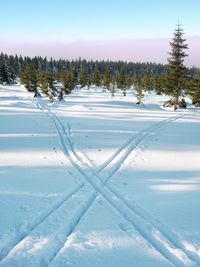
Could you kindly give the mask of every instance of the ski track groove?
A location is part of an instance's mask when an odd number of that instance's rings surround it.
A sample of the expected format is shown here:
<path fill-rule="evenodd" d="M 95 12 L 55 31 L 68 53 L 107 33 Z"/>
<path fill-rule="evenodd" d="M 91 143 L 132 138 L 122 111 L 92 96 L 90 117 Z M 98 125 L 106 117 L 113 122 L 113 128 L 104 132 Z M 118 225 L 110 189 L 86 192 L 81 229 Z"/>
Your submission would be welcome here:
<path fill-rule="evenodd" d="M 144 140 L 152 135 L 152 131 L 158 131 L 161 127 L 170 122 L 175 121 L 188 115 L 184 115 L 180 115 L 167 119 L 163 120 L 155 125 L 149 127 L 148 130 L 146 129 L 140 132 L 139 135 L 143 134 L 142 138 L 137 139 L 138 135 L 133 138 L 129 140 L 119 149 L 115 153 L 116 156 L 112 155 L 98 170 L 96 173 L 94 170 L 94 165 L 90 160 L 90 169 L 92 168 L 93 173 L 96 177 L 102 181 L 98 174 L 107 166 L 129 145 L 135 140 L 137 141 L 135 145 L 129 149 L 121 159 L 121 161 L 117 161 L 117 165 L 112 172 L 107 178 L 103 180 L 105 187 L 109 189 L 111 193 L 117 197 L 131 210 L 140 217 L 149 223 L 155 228 L 166 238 L 167 238 L 174 247 L 180 249 L 190 259 L 195 262 L 199 264 L 200 260 L 198 256 L 194 252 L 190 251 L 185 248 L 177 234 L 173 232 L 166 226 L 165 226 L 137 204 L 132 205 L 126 200 L 116 191 L 110 186 L 107 183 L 110 179 L 116 172 L 120 168 L 121 162 L 123 162 L 133 150 L 137 148 L 144 143 Z M 71 130 L 69 123 L 67 121 L 67 128 Z M 72 147 L 72 141 L 68 140 L 71 144 Z M 74 147 L 71 152 L 75 151 Z M 89 160 L 88 156 L 86 160 Z M 84 164 L 83 160 L 81 163 Z M 70 135 L 69 136 L 70 139 Z"/>
<path fill-rule="evenodd" d="M 93 171 L 93 175 L 97 176 L 97 178 L 103 181 L 105 186 L 125 204 L 130 209 L 143 219 L 149 222 L 152 226 L 156 228 L 176 247 L 182 250 L 190 259 L 200 265 L 200 257 L 191 251 L 186 249 L 184 245 L 181 241 L 177 233 L 173 232 L 169 227 L 165 225 L 150 214 L 140 206 L 135 203 L 131 205 L 128 201 L 121 196 L 121 194 L 114 189 L 107 183 L 114 174 L 115 174 L 120 167 L 120 162 L 116 162 L 119 164 L 115 168 L 111 175 L 112 176 L 108 175 L 106 179 L 102 180 L 99 176 L 99 173 L 103 171 L 105 167 L 103 166 L 108 166 L 121 152 L 135 140 L 137 139 L 137 136 L 143 134 L 143 138 L 139 139 L 135 147 L 130 149 L 130 153 L 144 143 L 144 140 L 152 135 L 152 131 L 157 131 L 163 126 L 168 123 L 184 117 L 189 117 L 194 115 L 195 118 L 200 116 L 198 116 L 192 112 L 188 113 L 189 114 L 180 115 L 170 118 L 164 120 L 156 124 L 157 125 L 150 126 L 149 130 L 143 130 L 134 137 L 131 138 L 121 147 L 107 160 L 102 165 L 95 173 L 95 167 L 92 161 L 87 157 L 90 164 L 89 168 Z M 68 121 L 67 123 L 68 133 L 69 138 L 71 138 L 71 128 Z M 126 159 L 129 154 L 129 150 L 127 153 L 128 154 L 123 157 L 122 162 Z M 72 151 L 76 151 L 74 147 Z M 84 164 L 83 160 L 81 164 Z M 83 158 L 85 156 L 82 154 Z"/>
<path fill-rule="evenodd" d="M 48 208 L 35 220 L 31 223 L 28 224 L 23 231 L 20 232 L 19 235 L 9 241 L 6 245 L 0 252 L 0 262 L 9 254 L 11 250 L 27 236 L 37 227 L 62 205 L 64 203 L 68 200 L 84 186 L 84 184 L 85 183 L 81 182 L 61 197 Z"/>
<path fill-rule="evenodd" d="M 131 152 L 139 146 L 146 138 L 150 136 L 152 131 L 156 131 L 169 122 L 175 121 L 185 116 L 185 114 L 181 115 L 177 115 L 170 118 L 164 120 L 143 130 L 124 144 L 118 151 L 118 153 L 115 158 L 115 156 L 111 156 L 109 160 L 100 167 L 97 172 L 90 177 L 88 177 L 80 166 L 77 161 L 84 164 L 80 156 L 76 157 L 77 154 L 70 139 L 71 131 L 69 124 L 67 125 L 68 131 L 68 135 L 65 129 L 57 115 L 53 113 L 50 109 L 41 107 L 42 110 L 46 109 L 48 114 L 50 114 L 53 120 L 56 127 L 61 140 L 62 145 L 69 159 L 74 166 L 92 186 L 96 191 L 96 197 L 100 193 L 114 209 L 118 211 L 119 214 L 135 227 L 142 236 L 161 254 L 168 260 L 176 266 L 193 266 L 197 266 L 195 262 L 195 265 L 190 261 L 191 256 L 186 254 L 183 250 L 178 251 L 179 256 L 175 256 L 170 250 L 180 249 L 167 238 L 163 234 L 162 232 L 139 214 L 137 214 L 134 210 L 127 206 L 123 199 L 121 199 L 115 194 L 110 189 L 106 184 L 111 177 L 117 172 L 121 165 Z M 105 179 L 104 184 L 96 175 L 103 170 L 123 152 L 127 146 L 133 142 L 136 139 L 136 143 L 124 154 L 122 158 L 118 160 L 116 166 L 110 175 Z M 161 235 L 165 239 L 159 240 L 159 238 L 155 238 L 153 235 L 149 237 L 149 228 L 152 228 L 152 226 L 156 229 L 151 229 L 153 233 L 157 233 L 158 237 Z M 70 149 L 73 155 L 69 152 L 63 139 L 65 137 L 70 147 Z M 90 179 L 96 176 L 99 180 L 95 183 Z M 54 255 L 54 257 L 49 264 L 52 262 L 61 249 Z M 120 203 L 124 207 L 120 209 Z M 105 193 L 108 188 L 109 193 Z M 110 193 L 114 195 L 110 198 Z M 128 212 L 124 211 L 128 208 Z M 74 229 L 75 229 L 77 225 L 74 225 Z M 141 225 L 145 225 L 145 227 L 141 227 Z M 163 240 L 164 240 L 165 244 L 163 244 Z M 131 211 L 133 214 L 130 215 Z M 67 235 L 66 239 L 69 237 Z M 100 185 L 98 184 L 100 181 Z M 79 220 L 80 222 L 81 216 Z M 114 200 L 113 202 L 112 197 Z"/>
<path fill-rule="evenodd" d="M 157 130 L 167 123 L 178 119 L 184 117 L 184 115 L 179 115 L 165 120 L 142 131 L 135 137 L 130 140 L 122 147 L 117 151 L 120 153 L 139 136 L 139 137 L 135 144 L 129 149 L 127 151 L 121 159 L 116 162 L 118 163 L 112 172 L 103 183 L 97 176 L 97 174 L 106 168 L 117 156 L 112 156 L 107 162 L 103 164 L 101 168 L 89 178 L 85 173 L 77 162 L 77 161 L 82 163 L 80 164 L 84 164 L 80 156 L 76 157 L 77 153 L 74 153 L 75 150 L 71 141 L 69 137 L 71 132 L 69 124 L 67 125 L 68 131 L 67 135 L 65 129 L 60 120 L 52 111 L 47 108 L 46 109 L 51 115 L 54 121 L 56 127 L 61 138 L 62 145 L 66 152 L 71 162 L 74 166 L 85 178 L 92 186 L 96 190 L 96 194 L 100 193 L 114 209 L 116 209 L 120 215 L 133 225 L 144 238 L 159 252 L 167 259 L 176 266 L 188 266 L 188 265 L 193 266 L 184 251 L 178 251 L 180 259 L 172 253 L 170 253 L 170 250 L 177 249 L 174 245 L 169 239 L 165 241 L 165 245 L 162 244 L 163 240 L 156 239 L 153 235 L 149 238 L 149 228 L 152 224 L 148 220 L 144 219 L 141 215 L 136 213 L 134 210 L 127 206 L 123 199 L 120 199 L 106 184 L 109 179 L 113 176 L 120 167 L 120 166 L 132 151 L 142 143 L 143 143 L 143 140 L 150 136 L 152 130 Z M 75 157 L 75 161 L 66 146 L 62 136 L 65 136 L 66 137 L 72 153 Z M 90 179 L 96 176 L 99 180 L 95 183 Z M 163 235 L 157 228 L 156 230 L 158 235 Z M 59 252 L 59 250 L 57 253 L 49 264 L 51 263 Z M 114 197 L 110 198 L 110 193 L 112 193 Z M 104 193 L 107 188 L 109 191 L 108 193 Z M 119 208 L 121 203 L 123 208 Z M 125 211 L 126 209 L 130 210 L 126 213 Z M 140 226 L 146 224 L 144 228 Z M 155 229 L 152 229 L 152 232 L 155 232 Z M 134 213 L 130 215 L 130 211 Z M 186 265 L 183 261 L 187 261 Z M 112 201 L 112 198 L 115 199 L 115 201 Z M 61 131 L 63 132 L 61 137 Z M 117 197 L 119 201 L 116 201 Z M 108 187 L 105 189 L 106 185 Z M 76 225 L 74 225 L 75 230 Z M 165 247 L 168 246 L 168 248 Z"/>
<path fill-rule="evenodd" d="M 117 162 L 118 164 L 112 173 L 111 177 L 108 175 L 106 179 L 102 180 L 98 174 L 104 169 L 104 165 L 108 166 L 122 151 L 124 149 L 128 146 L 135 140 L 137 139 L 137 135 L 136 137 L 131 138 L 110 157 L 107 161 L 103 163 L 101 167 L 95 172 L 95 167 L 92 161 L 87 156 L 87 160 L 91 163 L 89 167 L 97 177 L 104 182 L 104 186 L 106 187 L 123 202 L 129 208 L 139 216 L 150 223 L 154 227 L 158 229 L 174 246 L 182 250 L 191 260 L 196 262 L 200 265 L 200 257 L 195 253 L 189 250 L 188 251 L 182 242 L 181 242 L 180 238 L 177 233 L 173 232 L 169 227 L 165 225 L 150 214 L 140 206 L 136 203 L 130 204 L 127 200 L 123 198 L 119 192 L 118 192 L 107 183 L 110 179 L 117 171 L 120 167 L 120 162 Z M 150 133 L 155 130 L 157 131 L 163 126 L 168 123 L 184 117 L 189 117 L 194 114 L 188 113 L 190 114 L 181 115 L 167 119 L 156 124 L 157 125 L 150 126 L 149 131 L 143 130 L 139 133 L 139 135 L 143 133 L 143 138 L 139 139 L 138 143 L 135 147 L 130 149 L 130 152 L 132 152 L 132 150 L 140 147 L 140 145 L 144 143 L 144 140 L 154 134 Z M 128 151 L 122 160 L 123 162 L 129 154 L 129 153 Z M 71 128 L 67 121 L 67 126 L 71 133 Z M 197 117 L 195 113 L 195 118 Z M 82 161 L 83 165 L 85 163 Z M 69 134 L 69 138 L 71 138 L 70 136 Z"/>
<path fill-rule="evenodd" d="M 132 225 L 136 228 L 141 235 L 161 254 L 172 263 L 176 266 L 196 266 L 198 265 L 193 265 L 188 261 L 187 257 L 195 261 L 194 257 L 186 253 L 178 242 L 180 240 L 175 240 L 171 235 L 172 233 L 168 234 L 168 229 L 163 229 L 159 222 L 140 207 L 131 205 L 118 193 L 113 190 L 107 183 L 112 176 L 118 171 L 121 165 L 132 151 L 142 144 L 145 139 L 152 135 L 152 131 L 156 131 L 167 123 L 178 119 L 184 117 L 184 115 L 179 115 L 162 121 L 140 132 L 135 137 L 131 138 L 121 147 L 105 162 L 96 171 L 92 168 L 92 175 L 87 174 L 80 165 L 84 165 L 88 168 L 91 168 L 88 163 L 89 159 L 87 158 L 85 163 L 85 158 L 78 155 L 71 140 L 71 129 L 69 123 L 67 123 L 68 131 L 68 135 L 59 118 L 50 109 L 45 107 L 41 104 L 36 103 L 37 107 L 46 114 L 51 117 L 56 127 L 63 150 L 63 151 L 71 163 L 84 178 L 85 181 L 92 186 L 95 191 L 88 195 L 87 201 L 80 206 L 77 213 L 74 216 L 73 222 L 70 229 L 64 239 L 57 246 L 56 250 L 54 250 L 50 256 L 46 252 L 48 260 L 37 266 L 49 266 L 51 263 L 61 250 L 66 240 L 74 230 L 84 215 L 95 200 L 99 192 L 115 210 Z M 102 181 L 98 175 L 101 172 L 114 161 L 116 161 L 111 173 Z M 182 250 L 181 261 L 177 256 L 170 252 L 171 245 L 176 248 L 180 248 Z M 163 240 L 156 239 L 153 234 L 150 234 L 150 228 L 153 233 L 157 233 L 158 235 L 164 236 L 166 244 L 163 244 Z M 83 187 L 84 183 L 83 181 L 79 186 L 79 190 Z M 188 265 L 184 264 L 182 260 L 186 260 Z M 40 224 L 48 215 L 42 219 L 42 221 L 37 224 Z M 52 214 L 56 208 L 51 210 Z M 65 141 L 67 141 L 69 148 L 67 146 Z M 131 145 L 135 140 L 135 144 Z M 130 146 L 126 151 L 124 150 Z M 61 206 L 63 202 L 58 205 Z M 25 236 L 29 234 L 28 231 Z M 170 247 L 166 247 L 167 244 Z"/>

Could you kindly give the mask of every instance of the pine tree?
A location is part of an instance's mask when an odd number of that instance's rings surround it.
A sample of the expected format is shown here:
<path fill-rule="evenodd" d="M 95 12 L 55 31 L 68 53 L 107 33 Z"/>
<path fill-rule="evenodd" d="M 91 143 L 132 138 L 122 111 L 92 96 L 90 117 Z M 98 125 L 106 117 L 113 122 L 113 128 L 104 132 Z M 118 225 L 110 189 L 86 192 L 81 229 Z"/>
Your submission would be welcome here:
<path fill-rule="evenodd" d="M 126 88 L 130 88 L 133 84 L 133 77 L 132 76 L 127 74 L 126 76 L 125 74 L 125 84 Z"/>
<path fill-rule="evenodd" d="M 111 96 L 114 97 L 115 96 L 116 88 L 116 78 L 113 74 L 112 78 L 111 87 Z"/>
<path fill-rule="evenodd" d="M 63 84 L 64 88 L 64 93 L 68 94 L 67 95 L 71 93 L 71 92 L 74 88 L 76 84 L 76 80 L 75 73 L 73 70 L 65 70 L 67 71 L 63 71 L 60 76 L 60 79 Z"/>
<path fill-rule="evenodd" d="M 88 86 L 88 75 L 87 70 L 85 66 L 84 65 L 81 69 L 79 77 L 79 83 L 81 88 L 82 88 L 86 86 Z"/>
<path fill-rule="evenodd" d="M 155 75 L 152 80 L 152 84 L 154 89 L 158 95 L 162 95 L 160 94 L 164 93 L 165 83 L 165 77 L 162 75 Z"/>
<path fill-rule="evenodd" d="M 117 87 L 121 89 L 122 91 L 124 96 L 126 96 L 126 88 L 127 90 L 126 81 L 126 76 L 124 70 L 120 69 L 120 70 L 117 74 L 116 79 Z"/>
<path fill-rule="evenodd" d="M 46 72 L 39 72 L 38 75 L 38 79 L 39 85 L 43 93 L 47 96 L 48 96 L 48 86 L 49 88 L 48 79 L 48 73 Z"/>
<path fill-rule="evenodd" d="M 93 84 L 97 86 L 101 86 L 101 80 L 99 72 L 97 65 L 95 65 L 95 66 L 92 77 L 91 82 Z"/>
<path fill-rule="evenodd" d="M 51 69 L 47 74 L 48 89 L 48 93 L 50 100 L 53 100 L 53 97 L 55 97 L 57 92 L 56 93 L 55 83 L 54 85 L 55 79 L 54 75 Z"/>
<path fill-rule="evenodd" d="M 141 105 L 142 103 L 143 98 L 144 100 L 143 87 L 142 78 L 138 76 L 137 76 L 134 81 L 134 86 L 136 93 L 137 102 L 136 103 L 137 105 Z"/>
<path fill-rule="evenodd" d="M 171 48 L 170 57 L 168 60 L 168 63 L 166 71 L 166 82 L 165 93 L 172 96 L 173 97 L 173 101 L 172 102 L 175 110 L 179 105 L 180 98 L 184 93 L 185 88 L 186 90 L 187 70 L 183 63 L 184 63 L 184 59 L 187 55 L 185 52 L 186 48 L 187 50 L 189 45 L 185 44 L 186 39 L 183 38 L 183 29 L 182 29 L 179 24 L 175 30 L 174 35 L 174 36 L 171 42 L 170 43 Z"/>
<path fill-rule="evenodd" d="M 31 92 L 34 92 L 34 96 L 36 97 L 40 95 L 39 94 L 37 87 L 38 87 L 38 80 L 37 71 L 32 67 L 34 66 L 27 66 L 21 73 L 21 83 L 25 85 L 26 89 Z"/>
<path fill-rule="evenodd" d="M 8 59 L 7 55 L 5 55 L 2 53 L 1 52 L 0 59 L 0 83 L 4 84 L 4 83 L 8 84 L 12 82 L 12 78 L 9 67 L 8 67 L 7 63 Z"/>
<path fill-rule="evenodd" d="M 108 68 L 107 66 L 105 72 L 103 76 L 103 80 L 102 83 L 104 87 L 108 90 L 110 90 L 111 78 L 111 76 Z"/>
<path fill-rule="evenodd" d="M 143 87 L 144 91 L 149 92 L 153 90 L 153 84 L 152 77 L 149 73 L 145 73 L 142 80 Z"/>
<path fill-rule="evenodd" d="M 192 100 L 192 102 L 195 106 L 200 107 L 200 72 L 193 78 L 192 78 L 190 83 L 189 90 L 189 95 L 191 96 Z"/>

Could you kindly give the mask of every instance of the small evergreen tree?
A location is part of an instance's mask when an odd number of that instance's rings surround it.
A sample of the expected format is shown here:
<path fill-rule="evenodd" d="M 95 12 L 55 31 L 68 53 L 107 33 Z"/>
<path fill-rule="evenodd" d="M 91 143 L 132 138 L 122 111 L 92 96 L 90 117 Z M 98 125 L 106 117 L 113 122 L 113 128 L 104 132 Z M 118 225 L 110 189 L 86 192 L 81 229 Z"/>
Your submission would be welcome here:
<path fill-rule="evenodd" d="M 174 35 L 174 36 L 171 42 L 170 43 L 171 47 L 170 58 L 168 59 L 168 63 L 166 71 L 166 76 L 165 93 L 172 96 L 173 97 L 173 101 L 174 109 L 176 109 L 179 105 L 179 101 L 181 96 L 183 96 L 186 84 L 187 76 L 187 70 L 183 63 L 184 63 L 184 59 L 187 55 L 185 52 L 186 48 L 187 50 L 189 45 L 185 44 L 186 39 L 183 38 L 183 29 L 182 29 L 179 24 L 175 30 Z"/>
<path fill-rule="evenodd" d="M 116 88 L 116 78 L 113 74 L 111 86 L 111 96 L 114 97 L 115 96 Z"/>
<path fill-rule="evenodd" d="M 36 70 L 31 66 L 27 66 L 21 73 L 21 83 L 25 85 L 26 89 L 31 92 L 34 92 L 34 96 L 38 96 L 38 90 L 37 92 L 38 83 L 38 78 Z"/>
<path fill-rule="evenodd" d="M 60 79 L 63 84 L 64 88 L 64 93 L 68 94 L 67 95 L 71 93 L 71 92 L 74 88 L 76 84 L 76 80 L 75 73 L 73 70 L 65 70 L 67 71 L 63 71 L 60 76 Z"/>
<path fill-rule="evenodd" d="M 111 78 L 111 76 L 108 68 L 107 66 L 105 72 L 103 76 L 103 80 L 102 83 L 104 87 L 108 90 L 110 90 Z"/>
<path fill-rule="evenodd" d="M 119 87 L 122 91 L 124 96 L 126 96 L 126 88 L 127 90 L 126 83 L 126 76 L 124 72 L 125 71 L 121 69 L 117 74 L 116 79 L 118 89 Z"/>
<path fill-rule="evenodd" d="M 125 84 L 126 88 L 130 88 L 133 84 L 133 77 L 130 75 L 125 75 Z"/>
<path fill-rule="evenodd" d="M 152 77 L 149 73 L 145 73 L 142 79 L 142 82 L 144 91 L 149 92 L 153 90 L 153 81 Z"/>
<path fill-rule="evenodd" d="M 190 83 L 189 90 L 189 95 L 191 96 L 192 100 L 192 102 L 195 106 L 200 107 L 200 72 L 193 78 L 192 78 Z"/>
<path fill-rule="evenodd" d="M 79 77 L 79 83 L 81 88 L 82 88 L 86 86 L 88 86 L 88 75 L 86 67 L 83 66 L 81 69 Z"/>
<path fill-rule="evenodd" d="M 142 103 L 143 98 L 144 100 L 143 86 L 142 82 L 142 78 L 138 76 L 134 81 L 134 86 L 136 93 L 136 97 L 137 101 L 136 103 L 137 105 L 141 105 Z"/>
<path fill-rule="evenodd" d="M 160 95 L 163 93 L 164 93 L 165 83 L 165 77 L 162 75 L 155 75 L 153 78 L 152 82 L 153 86 L 154 89 L 157 94 Z"/>
<path fill-rule="evenodd" d="M 12 82 L 12 76 L 9 68 L 7 63 L 8 59 L 7 56 L 6 56 L 2 53 L 1 52 L 0 59 L 0 83 L 4 84 L 4 83 L 8 84 Z"/>
<path fill-rule="evenodd" d="M 97 65 L 95 65 L 95 66 L 92 77 L 91 82 L 93 84 L 97 86 L 101 86 L 101 80 L 99 72 Z"/>
<path fill-rule="evenodd" d="M 38 75 L 38 79 L 39 85 L 43 93 L 47 96 L 48 96 L 48 89 L 49 85 L 48 80 L 48 73 L 44 72 L 39 72 Z"/>

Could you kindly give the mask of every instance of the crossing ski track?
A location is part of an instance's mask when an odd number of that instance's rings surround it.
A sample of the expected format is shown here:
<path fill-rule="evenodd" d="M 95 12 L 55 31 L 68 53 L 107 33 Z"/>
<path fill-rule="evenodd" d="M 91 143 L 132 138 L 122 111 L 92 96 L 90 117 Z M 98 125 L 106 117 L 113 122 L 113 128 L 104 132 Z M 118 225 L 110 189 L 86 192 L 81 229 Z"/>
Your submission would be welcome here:
<path fill-rule="evenodd" d="M 190 115 L 188 114 L 180 114 L 164 120 L 139 132 L 136 136 L 131 138 L 112 155 L 107 161 L 103 163 L 101 167 L 95 172 L 95 167 L 91 160 L 87 156 L 86 160 L 84 154 L 78 155 L 77 159 L 80 163 L 80 165 L 83 164 L 83 167 L 87 167 L 88 163 L 84 164 L 85 161 L 90 162 L 90 166 L 88 167 L 93 173 L 92 177 L 96 176 L 99 180 L 103 181 L 103 186 L 107 188 L 110 192 L 121 200 L 128 208 L 134 212 L 140 217 L 157 229 L 174 247 L 179 249 L 189 258 L 197 264 L 200 264 L 200 258 L 197 251 L 197 253 L 193 252 L 199 249 L 195 247 L 187 242 L 190 246 L 194 248 L 193 251 L 186 249 L 183 243 L 177 234 L 171 230 L 165 225 L 151 215 L 141 207 L 137 204 L 132 205 L 110 186 L 107 183 L 110 179 L 119 169 L 121 165 L 133 150 L 140 147 L 144 142 L 162 127 L 170 122 L 172 122 Z M 104 180 L 99 175 L 104 169 L 116 160 L 115 165 L 112 171 L 110 176 L 109 174 Z M 68 135 L 72 153 L 76 155 L 79 154 L 75 150 L 73 143 L 70 139 L 71 133 L 71 128 L 68 122 L 67 123 Z M 130 146 L 130 145 L 134 140 L 134 145 Z M 60 122 L 62 124 L 59 118 L 57 118 Z M 122 156 L 119 155 L 122 153 Z M 129 148 L 126 150 L 124 149 Z"/>
<path fill-rule="evenodd" d="M 137 139 L 137 137 L 134 139 L 132 138 L 129 140 L 110 157 L 107 161 L 103 163 L 101 167 L 95 172 L 95 167 L 91 159 L 88 157 L 84 160 L 85 155 L 80 152 L 78 152 L 82 154 L 77 159 L 77 160 L 81 158 L 83 160 L 79 163 L 84 165 L 84 163 L 85 161 L 89 162 L 90 166 L 88 167 L 98 179 L 101 179 L 106 187 L 115 195 L 122 201 L 123 201 L 126 206 L 132 210 L 139 216 L 150 223 L 154 227 L 158 229 L 174 246 L 182 250 L 191 260 L 196 262 L 200 265 L 200 249 L 191 244 L 187 243 L 187 244 L 194 249 L 192 250 L 187 249 L 184 244 L 183 244 L 185 240 L 181 240 L 177 233 L 173 232 L 168 226 L 164 224 L 140 206 L 135 202 L 132 204 L 126 200 L 123 196 L 112 187 L 108 183 L 111 177 L 119 170 L 121 164 L 119 159 L 116 163 L 114 169 L 111 174 L 106 177 L 106 179 L 102 179 L 99 175 L 104 169 L 104 166 L 110 165 L 123 150 L 128 146 L 129 146 L 132 141 Z M 150 131 L 145 130 L 140 132 L 140 133 L 144 132 L 143 138 L 138 142 L 134 149 L 127 150 L 126 155 L 123 156 L 123 162 L 129 155 L 129 150 L 131 154 L 131 152 L 145 143 L 146 140 L 154 134 L 149 132 L 157 131 L 163 126 L 168 123 L 184 117 L 188 117 L 192 114 L 186 114 L 184 115 L 176 116 L 165 120 L 149 128 Z M 67 121 L 67 125 L 68 131 L 69 129 L 71 133 L 71 128 Z M 70 139 L 71 134 L 68 135 Z M 71 144 L 74 143 L 70 140 Z M 88 163 L 85 165 L 87 168 Z M 73 152 L 75 149 L 73 146 Z"/>
<path fill-rule="evenodd" d="M 172 122 L 184 117 L 186 114 L 177 115 L 164 120 L 141 131 L 137 135 L 130 139 L 121 147 L 105 162 L 100 167 L 95 173 L 94 169 L 91 176 L 88 176 L 83 169 L 89 165 L 84 163 L 82 159 L 75 150 L 70 138 L 71 129 L 69 123 L 67 123 L 68 133 L 66 131 L 60 119 L 48 108 L 39 106 L 42 110 L 46 109 L 53 119 L 59 134 L 62 140 L 61 141 L 66 152 L 71 162 L 74 166 L 93 187 L 97 193 L 93 201 L 94 201 L 99 192 L 104 197 L 111 206 L 117 210 L 120 215 L 132 224 L 149 243 L 167 259 L 176 266 L 198 266 L 199 258 L 195 255 L 187 251 L 179 240 L 173 238 L 174 232 L 169 235 L 167 233 L 168 228 L 163 229 L 162 227 L 157 224 L 155 219 L 151 216 L 152 219 L 149 222 L 149 214 L 145 214 L 143 209 L 134 208 L 130 205 L 109 186 L 106 184 L 110 179 L 119 169 L 121 165 L 132 151 L 141 145 L 147 138 L 151 136 L 153 131 L 158 131 L 161 127 L 170 122 Z M 102 181 L 98 175 L 102 171 L 114 161 L 116 161 L 110 175 L 109 175 Z M 65 142 L 62 137 L 67 138 L 69 148 L 65 148 Z M 157 233 L 157 238 L 150 236 L 151 231 L 155 236 Z M 131 217 L 129 213 L 133 213 Z M 92 165 L 88 168 L 91 169 Z"/>
<path fill-rule="evenodd" d="M 81 163 L 84 165 L 85 160 L 90 164 L 89 168 L 97 178 L 102 180 L 105 186 L 116 196 L 129 208 L 133 211 L 139 216 L 150 223 L 154 227 L 160 231 L 174 246 L 182 250 L 190 259 L 200 265 L 200 249 L 191 244 L 187 243 L 187 244 L 194 249 L 192 250 L 187 249 L 184 244 L 183 244 L 185 240 L 181 240 L 177 233 L 173 232 L 169 227 L 165 225 L 140 206 L 135 202 L 131 204 L 118 192 L 107 183 L 110 179 L 120 168 L 121 164 L 120 160 L 117 161 L 113 170 L 110 175 L 107 176 L 106 179 L 102 179 L 99 175 L 104 169 L 104 167 L 110 165 L 130 144 L 134 141 L 136 141 L 135 147 L 127 150 L 125 154 L 121 158 L 122 162 L 124 162 L 131 152 L 145 143 L 146 140 L 157 132 L 163 126 L 170 122 L 172 122 L 185 117 L 193 116 L 194 114 L 189 113 L 184 115 L 174 116 L 172 118 L 166 119 L 144 130 L 139 133 L 135 138 L 131 138 L 110 157 L 108 160 L 101 165 L 95 173 L 95 167 L 91 159 L 88 157 L 84 160 L 85 155 L 83 154 L 77 158 L 78 161 L 81 157 L 82 159 Z M 71 127 L 67 121 L 67 126 L 69 135 L 68 135 L 70 139 Z M 143 134 L 143 138 L 137 138 L 137 136 Z M 75 150 L 74 146 L 72 151 L 76 151 Z M 73 142 L 70 141 L 72 146 Z"/>
<path fill-rule="evenodd" d="M 1 252 L 0 257 L 0 266 L 9 266 L 9 257 L 14 255 L 17 248 L 21 249 L 21 243 L 50 216 L 72 197 L 73 195 L 77 193 L 84 187 L 91 186 L 88 196 L 85 201 L 76 209 L 70 221 L 71 227 L 65 231 L 63 236 L 59 238 L 53 248 L 45 248 L 38 258 L 37 266 L 48 266 L 53 262 L 54 258 L 58 255 L 67 239 L 74 230 L 81 219 L 95 200 L 98 194 L 101 194 L 108 203 L 125 219 L 138 230 L 139 233 L 160 253 L 167 259 L 176 266 L 199 266 L 199 257 L 192 252 L 186 250 L 179 237 L 136 204 L 130 205 L 123 197 L 107 184 L 110 179 L 119 169 L 121 165 L 132 151 L 141 145 L 147 138 L 151 136 L 153 132 L 158 130 L 167 123 L 172 122 L 180 118 L 184 117 L 184 115 L 178 115 L 162 121 L 140 132 L 135 136 L 131 138 L 122 146 L 107 160 L 95 171 L 89 159 L 77 153 L 70 138 L 70 133 L 71 129 L 69 123 L 67 132 L 60 119 L 51 110 L 40 103 L 35 104 L 45 113 L 51 117 L 55 125 L 65 154 L 77 171 L 83 176 L 84 180 L 69 192 L 65 194 L 46 211 L 35 221 L 28 225 L 24 231 L 16 238 L 10 241 Z M 105 170 L 109 165 L 113 165 L 111 169 L 111 173 L 103 179 L 98 175 Z M 84 170 L 86 167 L 88 171 Z"/>

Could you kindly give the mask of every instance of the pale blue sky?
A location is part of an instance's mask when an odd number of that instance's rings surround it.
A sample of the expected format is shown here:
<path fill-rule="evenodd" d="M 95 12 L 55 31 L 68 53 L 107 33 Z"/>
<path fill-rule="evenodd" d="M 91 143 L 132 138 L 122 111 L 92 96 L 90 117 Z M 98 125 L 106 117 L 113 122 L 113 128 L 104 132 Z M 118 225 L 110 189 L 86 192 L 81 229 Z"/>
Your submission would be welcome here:
<path fill-rule="evenodd" d="M 42 45 L 44 51 L 49 55 L 48 44 L 56 46 L 58 51 L 60 45 L 69 45 L 76 46 L 76 50 L 69 55 L 65 53 L 65 56 L 77 57 L 82 56 L 88 57 L 90 55 L 82 53 L 83 41 L 85 46 L 88 44 L 88 52 L 96 41 L 104 41 L 104 45 L 108 42 L 115 40 L 119 41 L 141 39 L 150 39 L 171 38 L 176 24 L 180 21 L 184 29 L 186 36 L 200 36 L 200 17 L 199 13 L 200 7 L 200 0 L 4 0 L 0 0 L 1 13 L 0 16 L 0 50 L 6 50 L 6 52 L 28 54 L 32 55 L 37 44 L 37 51 L 38 55 L 40 51 L 39 43 Z M 55 50 L 55 57 L 63 55 L 57 55 Z M 130 57 L 130 61 L 135 59 Z M 96 52 L 98 59 L 98 50 Z M 53 48 L 50 53 L 53 53 Z"/>
<path fill-rule="evenodd" d="M 19 39 L 28 40 L 67 40 L 82 39 L 86 40 L 99 39 L 103 39 L 140 38 L 149 38 L 170 37 L 175 26 L 179 19 L 182 24 L 187 35 L 199 35 L 200 18 L 199 14 L 200 6 L 200 0 L 105 0 L 4 0 L 0 0 L 1 5 L 0 26 L 1 38 L 4 37 L 10 39 L 14 38 Z"/>

